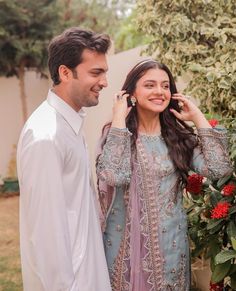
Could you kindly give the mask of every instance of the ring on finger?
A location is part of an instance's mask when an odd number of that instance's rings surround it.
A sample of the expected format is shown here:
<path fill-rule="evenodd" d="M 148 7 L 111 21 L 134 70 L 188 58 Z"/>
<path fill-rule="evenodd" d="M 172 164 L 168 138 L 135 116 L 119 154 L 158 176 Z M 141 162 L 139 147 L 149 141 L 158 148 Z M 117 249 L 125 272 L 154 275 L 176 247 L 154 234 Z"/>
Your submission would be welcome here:
<path fill-rule="evenodd" d="M 182 102 L 178 102 L 179 108 L 182 109 L 184 105 L 184 103 Z"/>

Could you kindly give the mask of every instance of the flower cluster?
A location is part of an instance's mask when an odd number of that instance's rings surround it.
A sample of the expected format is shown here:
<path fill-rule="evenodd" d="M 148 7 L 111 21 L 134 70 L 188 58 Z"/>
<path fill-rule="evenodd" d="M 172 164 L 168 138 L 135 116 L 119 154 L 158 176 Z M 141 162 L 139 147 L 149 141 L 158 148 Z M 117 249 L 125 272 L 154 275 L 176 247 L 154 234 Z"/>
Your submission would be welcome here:
<path fill-rule="evenodd" d="M 231 196 L 235 194 L 236 194 L 236 185 L 234 184 L 227 184 L 229 185 L 225 185 L 222 190 L 222 195 L 227 196 Z"/>
<path fill-rule="evenodd" d="M 189 176 L 188 175 L 188 179 L 186 189 L 187 191 L 195 194 L 200 194 L 201 190 L 202 190 L 202 186 L 203 176 L 193 173 L 195 174 L 193 174 Z"/>
<path fill-rule="evenodd" d="M 224 285 L 224 284 L 222 281 L 218 283 L 214 283 L 210 282 L 210 291 L 223 291 Z"/>
<path fill-rule="evenodd" d="M 217 124 L 218 126 L 218 122 L 219 123 L 217 119 L 211 119 L 207 121 L 209 122 L 209 124 L 214 128 Z"/>
<path fill-rule="evenodd" d="M 203 258 L 210 258 L 210 265 L 212 273 L 210 286 L 210 290 L 236 290 L 236 158 L 236 147 L 235 149 L 236 135 L 234 140 L 231 144 L 230 152 L 234 167 L 234 171 L 232 175 L 223 178 L 217 181 L 212 181 L 201 176 L 201 175 L 194 173 L 189 176 L 184 197 L 184 204 L 186 208 L 188 217 L 189 233 L 191 244 L 191 250 L 192 262 L 197 261 Z M 218 124 L 218 120 L 208 120 L 213 128 Z"/>
<path fill-rule="evenodd" d="M 225 202 L 218 202 L 216 206 L 212 209 L 211 214 L 211 218 L 213 219 L 217 219 L 224 218 L 228 216 L 229 209 L 231 205 L 229 204 L 231 203 Z"/>
<path fill-rule="evenodd" d="M 193 246 L 192 253 L 193 260 L 201 254 L 201 257 L 211 257 L 212 283 L 211 281 L 210 290 L 223 290 L 225 285 L 229 288 L 224 290 L 236 290 L 236 280 L 232 280 L 236 274 L 235 261 L 236 263 L 236 176 L 234 172 L 232 176 L 222 178 L 221 180 L 214 182 L 204 178 L 199 175 L 194 173 L 188 177 L 188 182 L 186 187 L 185 204 L 187 210 L 189 225 L 189 234 Z M 230 280 L 225 278 L 231 278 Z"/>

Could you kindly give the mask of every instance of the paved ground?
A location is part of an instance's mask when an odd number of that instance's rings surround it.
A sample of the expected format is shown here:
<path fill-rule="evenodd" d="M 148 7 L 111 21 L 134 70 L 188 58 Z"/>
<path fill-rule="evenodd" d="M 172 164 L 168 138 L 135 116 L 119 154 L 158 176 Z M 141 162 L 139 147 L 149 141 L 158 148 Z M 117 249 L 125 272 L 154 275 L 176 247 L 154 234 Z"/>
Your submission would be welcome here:
<path fill-rule="evenodd" d="M 18 218 L 18 214 L 19 196 L 14 196 L 12 197 L 0 197 L 0 291 L 22 291 L 22 287 L 20 267 L 19 248 L 19 241 Z"/>

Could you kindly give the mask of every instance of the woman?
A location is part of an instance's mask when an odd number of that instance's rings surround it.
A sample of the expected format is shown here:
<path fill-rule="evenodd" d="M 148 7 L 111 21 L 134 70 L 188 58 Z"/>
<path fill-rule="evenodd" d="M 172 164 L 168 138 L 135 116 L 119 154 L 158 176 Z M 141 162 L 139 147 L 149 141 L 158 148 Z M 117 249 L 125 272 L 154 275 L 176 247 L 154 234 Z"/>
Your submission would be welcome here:
<path fill-rule="evenodd" d="M 165 65 L 149 59 L 138 63 L 130 72 L 127 77 L 122 89 L 114 103 L 112 123 L 104 127 L 101 145 L 101 151 L 97 159 L 98 186 L 104 221 L 103 225 L 105 250 L 112 283 L 113 291 L 141 291 L 174 290 L 178 291 L 189 290 L 190 286 L 190 264 L 186 214 L 182 205 L 182 195 L 188 176 L 188 172 L 192 170 L 212 179 L 217 179 L 231 172 L 231 168 L 227 152 L 227 137 L 224 129 L 212 129 L 202 112 L 185 96 L 178 93 L 172 74 Z M 193 130 L 185 121 L 193 122 L 197 130 L 197 135 Z M 127 105 L 127 99 L 131 99 L 134 105 L 130 109 Z"/>

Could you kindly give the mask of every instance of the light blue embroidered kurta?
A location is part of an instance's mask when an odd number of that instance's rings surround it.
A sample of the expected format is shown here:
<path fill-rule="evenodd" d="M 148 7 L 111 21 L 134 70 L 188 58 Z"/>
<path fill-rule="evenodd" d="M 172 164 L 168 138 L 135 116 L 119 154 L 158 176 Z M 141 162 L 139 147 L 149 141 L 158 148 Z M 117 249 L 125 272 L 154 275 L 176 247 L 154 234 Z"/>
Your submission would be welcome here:
<path fill-rule="evenodd" d="M 140 230 L 144 237 L 148 237 L 146 246 L 151 246 L 146 255 L 140 263 L 142 271 L 150 274 L 149 279 L 150 283 L 145 290 L 174 290 L 179 291 L 190 290 L 190 275 L 189 248 L 187 234 L 187 219 L 182 203 L 182 190 L 178 184 L 178 177 L 172 162 L 169 156 L 167 147 L 164 140 L 161 136 L 150 136 L 140 133 L 136 143 L 137 153 L 130 153 L 130 134 L 120 129 L 111 128 L 102 152 L 98 160 L 97 172 L 100 179 L 115 188 L 113 199 L 107 214 L 106 227 L 104 235 L 104 242 L 107 261 L 113 283 L 113 291 L 120 291 L 129 290 L 130 283 L 126 273 L 130 266 L 126 263 L 130 258 L 130 253 L 135 246 L 130 245 L 130 231 L 127 226 L 132 218 L 132 209 L 130 205 L 129 188 L 135 172 L 137 179 L 135 180 L 138 198 L 141 206 L 140 215 Z M 217 179 L 229 173 L 231 169 L 227 152 L 227 138 L 225 129 L 198 129 L 200 142 L 199 146 L 195 148 L 194 153 L 192 169 L 196 172 L 213 179 Z M 147 265 L 153 260 L 151 267 Z M 158 257 L 159 261 L 154 258 Z"/>

